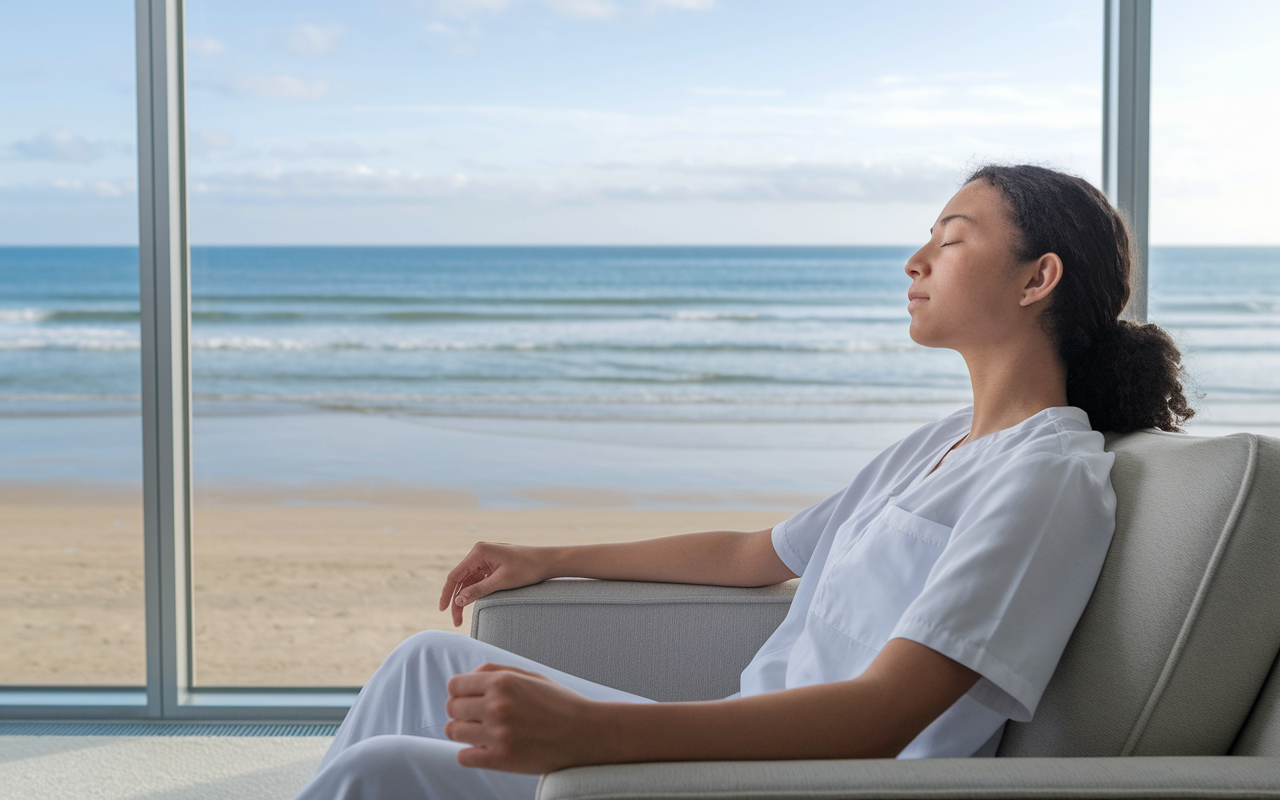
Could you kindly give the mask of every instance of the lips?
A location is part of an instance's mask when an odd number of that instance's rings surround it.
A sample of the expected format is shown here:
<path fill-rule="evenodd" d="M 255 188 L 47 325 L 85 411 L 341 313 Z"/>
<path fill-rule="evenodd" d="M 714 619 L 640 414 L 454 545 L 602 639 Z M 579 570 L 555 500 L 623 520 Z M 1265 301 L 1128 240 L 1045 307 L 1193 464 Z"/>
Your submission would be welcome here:
<path fill-rule="evenodd" d="M 912 291 L 908 293 L 908 312 L 914 311 L 918 307 L 928 300 L 928 296 L 920 292 Z"/>

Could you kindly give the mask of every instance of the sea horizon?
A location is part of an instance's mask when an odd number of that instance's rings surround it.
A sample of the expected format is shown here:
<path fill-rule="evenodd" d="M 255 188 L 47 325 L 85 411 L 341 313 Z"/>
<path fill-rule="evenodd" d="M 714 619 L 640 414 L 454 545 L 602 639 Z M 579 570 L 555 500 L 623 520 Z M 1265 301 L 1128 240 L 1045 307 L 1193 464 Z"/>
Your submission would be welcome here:
<path fill-rule="evenodd" d="M 908 336 L 903 265 L 913 246 L 223 246 L 192 247 L 192 353 L 195 469 L 200 483 L 391 483 L 468 488 L 494 506 L 517 505 L 512 488 L 542 485 L 617 488 L 648 497 L 692 487 L 739 497 L 773 491 L 816 496 L 840 487 L 878 451 L 916 427 L 970 403 L 968 376 L 958 354 L 915 346 Z M 9 445 L 0 462 L 0 480 L 95 481 L 140 474 L 137 247 L 0 247 L 0 436 Z M 1182 344 L 1201 412 L 1191 429 L 1217 434 L 1233 430 L 1280 431 L 1280 247 L 1152 247 L 1150 315 Z"/>

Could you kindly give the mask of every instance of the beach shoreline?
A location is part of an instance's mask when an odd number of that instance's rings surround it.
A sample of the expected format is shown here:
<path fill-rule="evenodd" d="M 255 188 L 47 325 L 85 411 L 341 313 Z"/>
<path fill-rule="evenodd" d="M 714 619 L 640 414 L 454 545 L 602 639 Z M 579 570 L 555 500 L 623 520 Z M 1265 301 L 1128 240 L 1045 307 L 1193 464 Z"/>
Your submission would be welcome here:
<path fill-rule="evenodd" d="M 193 579 L 196 683 L 205 686 L 359 686 L 398 642 L 420 630 L 453 629 L 446 613 L 435 610 L 445 574 L 479 539 L 530 545 L 575 544 L 630 540 L 707 529 L 760 530 L 771 526 L 818 497 L 774 497 L 770 502 L 791 501 L 786 507 L 762 508 L 760 496 L 740 497 L 754 508 L 641 508 L 622 494 L 577 487 L 543 487 L 539 508 L 483 508 L 474 493 L 451 487 L 393 487 L 350 484 L 325 486 L 214 487 L 197 492 L 193 509 Z M 7 484 L 0 484 L 0 536 L 8 553 L 0 572 L 0 682 L 13 685 L 140 685 L 145 682 L 141 497 L 136 487 L 95 484 Z M 715 499 L 729 504 L 733 499 L 722 492 Z M 469 633 L 469 611 L 460 632 Z"/>

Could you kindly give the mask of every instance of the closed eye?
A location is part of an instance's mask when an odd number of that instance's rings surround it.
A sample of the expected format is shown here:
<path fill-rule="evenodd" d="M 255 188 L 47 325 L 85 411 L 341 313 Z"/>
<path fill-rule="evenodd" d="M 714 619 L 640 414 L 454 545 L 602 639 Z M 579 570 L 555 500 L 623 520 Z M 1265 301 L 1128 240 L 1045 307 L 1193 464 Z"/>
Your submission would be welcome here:
<path fill-rule="evenodd" d="M 954 244 L 962 243 L 962 240 L 958 240 L 956 241 L 950 242 L 946 242 L 940 245 L 940 247 L 945 247 Z"/>

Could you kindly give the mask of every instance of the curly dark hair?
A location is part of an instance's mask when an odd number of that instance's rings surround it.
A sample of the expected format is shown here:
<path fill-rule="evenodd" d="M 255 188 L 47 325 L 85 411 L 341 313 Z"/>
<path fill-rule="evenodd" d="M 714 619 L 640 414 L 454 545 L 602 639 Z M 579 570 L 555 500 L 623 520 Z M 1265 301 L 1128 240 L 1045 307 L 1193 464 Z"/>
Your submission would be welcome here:
<path fill-rule="evenodd" d="M 1042 167 L 1027 165 L 986 165 L 973 172 L 965 183 L 981 180 L 1000 191 L 1021 238 L 1015 256 L 1023 263 L 1055 252 L 1063 263 L 1063 274 L 1041 319 L 1067 369 L 1067 402 L 1086 411 L 1094 430 L 1124 432 L 1147 428 L 1178 432 L 1194 414 L 1182 385 L 1184 375 L 1180 351 L 1167 333 L 1157 325 L 1136 323 L 1118 318 L 1129 299 L 1134 258 L 1131 237 L 1125 219 L 1099 190 L 1081 178 Z"/>

